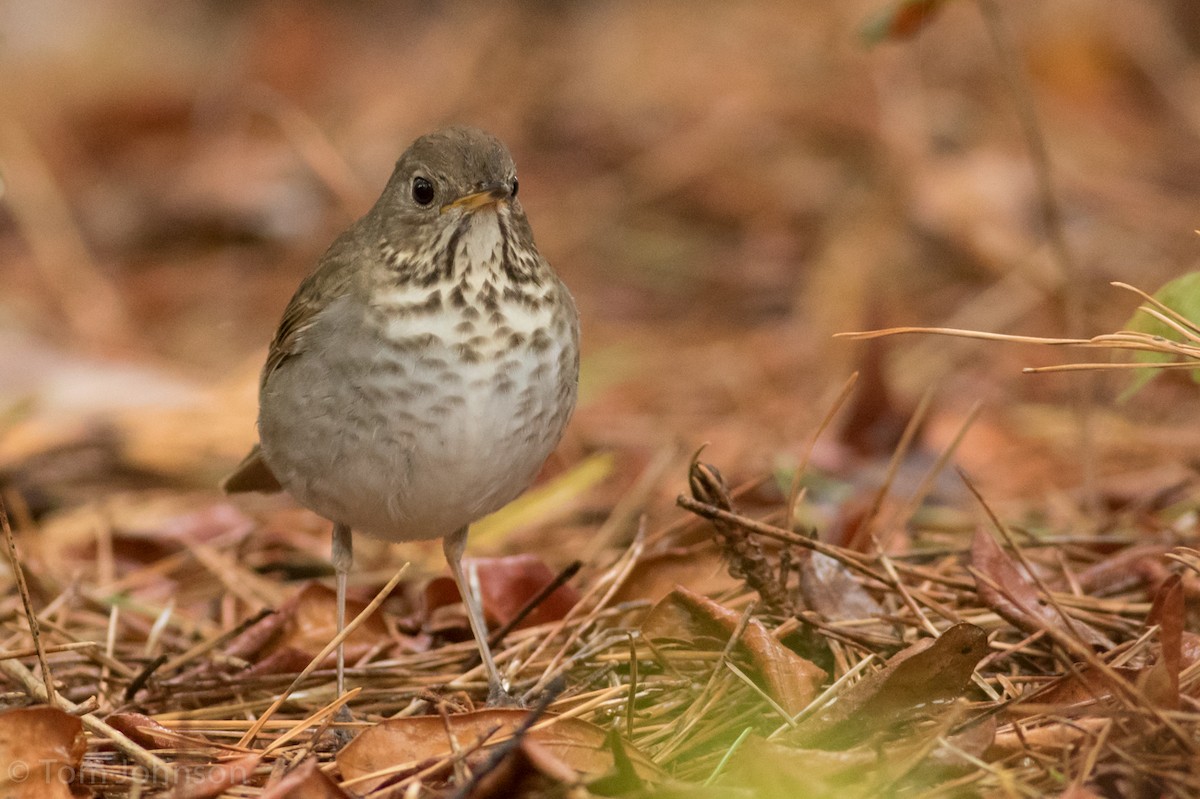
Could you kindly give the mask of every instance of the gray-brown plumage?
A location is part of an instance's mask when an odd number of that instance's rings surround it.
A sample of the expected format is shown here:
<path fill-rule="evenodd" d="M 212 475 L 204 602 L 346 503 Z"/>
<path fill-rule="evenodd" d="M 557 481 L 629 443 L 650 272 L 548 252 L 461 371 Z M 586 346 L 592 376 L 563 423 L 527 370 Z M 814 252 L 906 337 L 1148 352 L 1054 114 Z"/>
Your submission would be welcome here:
<path fill-rule="evenodd" d="M 352 530 L 395 541 L 443 537 L 447 559 L 464 598 L 489 676 L 491 699 L 502 699 L 505 691 L 488 649 L 482 613 L 459 564 L 469 524 L 510 502 L 527 487 L 561 435 L 575 404 L 578 371 L 578 317 L 570 294 L 538 252 L 517 195 L 515 168 L 507 149 L 489 133 L 458 126 L 421 137 L 402 155 L 376 206 L 335 241 L 287 305 L 260 380 L 259 444 L 223 485 L 229 492 L 285 489 L 301 503 L 334 522 L 334 563 L 338 574 L 340 627 Z M 342 663 L 339 655 L 339 693 L 342 687 Z"/>

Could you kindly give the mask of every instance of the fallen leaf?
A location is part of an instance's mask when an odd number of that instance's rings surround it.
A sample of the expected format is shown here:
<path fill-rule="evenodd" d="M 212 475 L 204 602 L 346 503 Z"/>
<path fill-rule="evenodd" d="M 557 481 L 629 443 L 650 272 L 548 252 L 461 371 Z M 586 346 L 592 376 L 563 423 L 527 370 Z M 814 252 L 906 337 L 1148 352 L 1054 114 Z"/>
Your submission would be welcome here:
<path fill-rule="evenodd" d="M 320 583 L 308 583 L 300 592 L 285 602 L 279 612 L 291 622 L 285 626 L 284 636 L 278 645 L 313 653 L 319 652 L 336 634 L 336 591 Z M 390 642 L 391 638 L 381 613 L 376 611 L 345 639 L 346 660 L 355 660 L 381 644 Z M 348 599 L 346 603 L 346 620 L 353 619 L 366 608 L 367 603 Z"/>
<path fill-rule="evenodd" d="M 1180 688 L 1179 675 L 1181 670 L 1185 606 L 1182 580 L 1178 574 L 1172 574 L 1157 591 L 1147 618 L 1147 625 L 1159 625 L 1158 633 L 1160 656 L 1138 683 L 1145 694 L 1159 707 L 1169 710 L 1177 710 L 1180 705 Z"/>
<path fill-rule="evenodd" d="M 546 747 L 527 737 L 491 771 L 484 776 L 466 796 L 472 799 L 510 799 L 514 797 L 542 797 L 561 794 L 564 788 L 580 783 L 580 775 L 571 767 L 559 759 Z"/>
<path fill-rule="evenodd" d="M 336 592 L 320 583 L 310 582 L 285 601 L 277 612 L 261 619 L 230 642 L 226 649 L 227 654 L 254 662 L 253 673 L 289 673 L 303 668 L 336 634 Z M 345 656 L 348 663 L 393 640 L 380 612 L 376 611 L 345 640 Z M 367 603 L 347 598 L 346 620 L 352 619 L 366 607 Z M 331 653 L 329 663 L 336 656 Z"/>
<path fill-rule="evenodd" d="M 1016 755 L 1027 754 L 1031 751 L 1068 750 L 1078 745 L 1080 741 L 1098 734 L 1102 728 L 1111 723 L 1107 717 L 1098 716 L 1074 719 L 1064 722 L 1052 721 L 1036 725 L 1024 724 L 1007 725 L 998 731 L 992 744 L 981 759 L 992 762 Z"/>
<path fill-rule="evenodd" d="M 830 621 L 864 620 L 880 618 L 885 612 L 882 607 L 840 561 L 818 552 L 813 552 L 800 564 L 800 585 L 803 597 L 808 607 Z"/>
<path fill-rule="evenodd" d="M 947 736 L 946 741 L 940 741 L 926 759 L 929 764 L 945 768 L 965 771 L 975 767 L 975 763 L 970 758 L 980 758 L 992 744 L 995 738 L 997 723 L 994 715 L 989 715 L 983 719 L 968 725 L 960 732 Z"/>
<path fill-rule="evenodd" d="M 220 795 L 233 787 L 247 784 L 252 778 L 261 761 L 261 754 L 251 754 L 231 761 L 220 763 L 199 769 L 188 769 L 185 773 L 185 781 L 176 787 L 171 799 L 209 799 Z"/>
<path fill-rule="evenodd" d="M 528 553 L 503 557 L 470 559 L 466 562 L 474 566 L 478 574 L 484 614 L 491 624 L 504 625 L 514 618 L 527 602 L 553 581 L 556 575 L 540 558 Z M 567 583 L 558 587 L 546 597 L 515 628 L 522 629 L 562 619 L 579 599 L 579 593 Z M 452 578 L 444 576 L 430 581 L 425 590 L 427 611 L 462 602 L 457 587 Z"/>
<path fill-rule="evenodd" d="M 1046 708 L 1055 708 L 1061 710 L 1071 706 L 1108 700 L 1112 695 L 1112 687 L 1110 678 L 1089 665 L 1081 665 L 1046 685 L 1035 694 L 1031 694 L 1019 707 L 1022 711 L 1037 712 Z M 1131 684 L 1136 683 L 1147 670 L 1127 667 L 1110 667 L 1111 671 Z"/>
<path fill-rule="evenodd" d="M 676 547 L 644 555 L 636 562 L 612 600 L 613 605 L 633 600 L 642 600 L 657 603 L 669 594 L 678 585 L 684 585 L 697 594 L 712 595 L 740 586 L 742 582 L 729 575 L 719 546 L 711 537 L 702 543 L 687 547 Z"/>
<path fill-rule="evenodd" d="M 224 650 L 227 656 L 244 660 L 249 660 L 266 647 L 270 645 L 271 641 L 282 634 L 285 625 L 290 620 L 278 611 L 271 611 L 230 640 Z"/>
<path fill-rule="evenodd" d="M 174 749 L 184 747 L 177 732 L 164 726 L 152 718 L 136 712 L 123 712 L 109 715 L 105 720 L 107 724 L 121 732 L 140 745 L 149 749 Z"/>
<path fill-rule="evenodd" d="M 417 716 L 388 720 L 367 729 L 337 754 L 337 762 L 344 779 L 355 780 L 377 771 L 407 764 L 413 768 L 448 758 L 455 749 L 467 748 L 486 738 L 486 749 L 502 742 L 528 717 L 528 711 L 506 708 L 490 708 L 470 713 L 448 716 Z M 606 775 L 614 766 L 613 754 L 606 744 L 606 732 L 599 727 L 577 718 L 547 716 L 548 726 L 541 722 L 526 733 L 527 739 L 534 742 L 575 771 L 582 780 Z M 627 743 L 625 747 L 639 775 L 646 780 L 662 779 L 662 772 L 650 760 Z M 356 783 L 356 791 L 368 792 L 384 782 L 385 777 Z M 452 747 L 448 734 L 453 736 L 457 746 Z"/>
<path fill-rule="evenodd" d="M 304 670 L 312 660 L 315 652 L 299 650 L 293 647 L 286 646 L 275 649 L 265 656 L 260 658 L 251 666 L 239 674 L 243 677 L 286 674 L 296 674 Z M 347 661 L 353 661 L 347 651 Z"/>
<path fill-rule="evenodd" d="M 777 641 L 757 619 L 750 619 L 735 650 L 751 662 L 754 676 L 758 677 L 765 691 L 789 714 L 795 715 L 811 702 L 826 675 L 823 670 Z M 712 641 L 721 649 L 739 624 L 742 615 L 682 587 L 678 587 L 652 608 L 641 626 L 646 637 L 683 640 L 692 645 L 700 645 L 703 638 Z"/>
<path fill-rule="evenodd" d="M 1152 580 L 1158 571 L 1164 569 L 1164 557 L 1171 549 L 1169 545 L 1155 543 L 1132 546 L 1108 556 L 1081 571 L 1076 577 L 1081 590 L 1088 595 L 1110 594 Z"/>
<path fill-rule="evenodd" d="M 969 685 L 976 666 L 988 651 L 987 634 L 980 627 L 967 623 L 960 623 L 948 629 L 935 639 L 924 639 L 895 655 L 879 670 L 869 674 L 848 688 L 829 705 L 802 723 L 788 738 L 792 743 L 825 749 L 843 749 L 877 731 L 892 727 L 918 715 L 938 711 L 962 695 Z"/>
<path fill-rule="evenodd" d="M 70 799 L 73 795 L 69 781 L 80 773 L 81 762 L 86 749 L 86 741 L 82 734 L 82 723 L 80 718 L 46 705 L 0 711 L 0 770 L 0 797 L 7 799 Z"/>
<path fill-rule="evenodd" d="M 972 542 L 970 563 L 976 572 L 975 579 L 979 597 L 989 607 L 1020 630 L 1031 633 L 1049 630 L 1079 638 L 1087 645 L 1106 651 L 1114 646 L 1113 642 L 1093 627 L 1077 619 L 1065 619 L 1051 603 L 1040 595 L 1036 587 L 1022 575 L 1008 555 L 988 533 L 977 529 Z"/>
<path fill-rule="evenodd" d="M 293 769 L 277 783 L 268 786 L 261 795 L 261 799 L 350 799 L 350 795 L 341 788 L 319 768 L 319 764 L 315 758 L 309 757 Z"/>

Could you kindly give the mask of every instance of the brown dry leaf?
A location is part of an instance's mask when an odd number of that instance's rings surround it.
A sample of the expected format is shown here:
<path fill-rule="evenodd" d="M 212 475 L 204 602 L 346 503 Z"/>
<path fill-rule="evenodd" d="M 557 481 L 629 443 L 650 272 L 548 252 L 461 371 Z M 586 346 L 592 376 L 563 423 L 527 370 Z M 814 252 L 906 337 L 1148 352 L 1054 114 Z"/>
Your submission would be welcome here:
<path fill-rule="evenodd" d="M 936 639 L 924 639 L 890 658 L 883 668 L 866 676 L 849 688 L 829 706 L 804 722 L 789 737 L 794 743 L 826 749 L 843 749 L 874 732 L 891 727 L 917 714 L 935 712 L 961 696 L 969 685 L 975 667 L 988 651 L 987 634 L 980 627 L 967 623 L 960 623 L 948 629 Z"/>
<path fill-rule="evenodd" d="M 711 538 L 700 544 L 688 547 L 677 547 L 644 555 L 633 567 L 612 600 L 613 605 L 632 600 L 646 600 L 653 603 L 661 601 L 678 585 L 684 585 L 697 594 L 714 595 L 740 586 L 742 582 L 729 574 L 719 545 Z"/>
<path fill-rule="evenodd" d="M 457 743 L 457 748 L 466 748 L 485 738 L 489 747 L 501 742 L 528 717 L 528 712 L 519 709 L 490 708 L 470 713 L 448 716 L 418 716 L 388 720 L 366 730 L 338 753 L 337 762 L 344 779 L 356 779 L 379 770 L 404 764 L 416 765 L 446 758 L 454 751 L 447 736 L 447 727 Z M 606 733 L 600 727 L 576 718 L 551 718 L 549 726 L 535 726 L 526 733 L 526 738 L 538 744 L 585 779 L 599 777 L 614 768 L 614 757 L 606 744 Z M 661 772 L 648 758 L 626 743 L 625 750 L 630 756 L 636 770 L 643 779 L 661 779 Z M 375 782 L 356 783 L 358 790 L 368 791 L 382 783 L 381 779 Z"/>
<path fill-rule="evenodd" d="M 245 660 L 255 660 L 254 673 L 280 673 L 292 671 L 297 663 L 302 668 L 336 635 L 336 592 L 320 583 L 310 582 L 283 603 L 277 612 L 265 617 L 230 642 L 226 652 Z M 381 614 L 377 610 L 345 640 L 346 661 L 354 661 L 392 639 Z M 346 618 L 352 620 L 368 603 L 347 599 Z"/>
<path fill-rule="evenodd" d="M 800 587 L 807 606 L 829 621 L 846 621 L 880 618 L 884 612 L 882 607 L 840 561 L 818 552 L 813 552 L 800 564 Z"/>
<path fill-rule="evenodd" d="M 225 648 L 225 654 L 230 657 L 248 661 L 270 645 L 272 641 L 282 634 L 283 628 L 289 621 L 287 617 L 278 611 L 272 611 L 248 627 L 230 641 Z"/>
<path fill-rule="evenodd" d="M 110 714 L 105 720 L 108 724 L 142 746 L 149 749 L 175 749 L 185 747 L 177 732 L 164 726 L 154 719 L 140 713 L 132 712 Z"/>
<path fill-rule="evenodd" d="M 578 772 L 554 755 L 548 748 L 526 737 L 496 768 L 488 773 L 467 795 L 471 799 L 510 799 L 514 797 L 541 797 L 560 794 L 567 787 L 578 784 L 580 780 Z"/>
<path fill-rule="evenodd" d="M 552 581 L 556 576 L 540 558 L 529 553 L 502 557 L 469 559 L 478 572 L 484 614 L 490 622 L 502 625 L 514 618 L 527 602 Z M 515 629 L 521 629 L 562 619 L 580 598 L 578 593 L 570 584 L 559 586 L 539 603 Z M 430 581 L 426 588 L 426 606 L 428 611 L 461 602 L 457 588 L 452 578 L 443 576 Z"/>
<path fill-rule="evenodd" d="M 1056 608 L 1040 595 L 1036 587 L 1022 575 L 1008 555 L 988 533 L 978 529 L 973 538 L 971 550 L 971 564 L 976 573 L 977 591 L 980 599 L 999 615 L 1019 629 L 1029 633 L 1039 632 L 1047 629 L 1078 637 L 1087 645 L 1106 651 L 1114 646 L 1113 642 L 1093 627 L 1077 619 L 1065 619 Z"/>
<path fill-rule="evenodd" d="M 304 670 L 312 660 L 314 653 L 310 651 L 303 651 L 290 647 L 280 647 L 258 660 L 249 668 L 241 672 L 241 676 L 247 677 L 284 674 L 296 674 Z"/>
<path fill-rule="evenodd" d="M 928 756 L 927 763 L 945 768 L 968 770 L 974 766 L 970 758 L 980 758 L 992 744 L 996 736 L 997 724 L 995 715 L 990 715 L 976 723 L 971 724 L 961 731 L 947 736 L 944 742 L 940 742 Z"/>
<path fill-rule="evenodd" d="M 1169 710 L 1178 710 L 1180 703 L 1180 688 L 1179 677 L 1183 656 L 1182 650 L 1185 607 L 1182 580 L 1178 574 L 1173 574 L 1163 584 L 1155 595 L 1151 609 L 1147 617 L 1147 625 L 1159 625 L 1160 656 L 1139 681 L 1139 686 L 1158 707 Z"/>
<path fill-rule="evenodd" d="M 251 754 L 232 761 L 216 764 L 200 770 L 192 769 L 187 771 L 185 781 L 174 790 L 173 799 L 208 799 L 219 796 L 232 787 L 247 784 L 252 778 L 261 761 L 261 754 Z M 199 776 L 195 776 L 197 771 L 201 772 Z"/>
<path fill-rule="evenodd" d="M 1125 589 L 1151 580 L 1164 568 L 1164 557 L 1171 549 L 1169 545 L 1154 543 L 1133 546 L 1108 556 L 1080 572 L 1076 577 L 1081 590 L 1088 594 L 1106 594 Z"/>
<path fill-rule="evenodd" d="M 210 496 L 186 495 L 165 492 L 154 494 L 144 492 L 110 493 L 102 500 L 54 514 L 47 519 L 36 550 L 42 558 L 72 564 L 93 564 L 97 556 L 97 528 L 111 528 L 112 550 L 118 573 L 141 568 L 200 543 L 209 543 L 222 538 L 236 538 L 254 530 L 254 523 L 233 505 L 223 502 L 213 503 Z"/>
<path fill-rule="evenodd" d="M 1102 727 L 1110 723 L 1105 717 L 1086 717 L 1063 722 L 1053 721 L 1037 725 L 1021 723 L 1019 731 L 1016 724 L 1004 726 L 998 731 L 992 744 L 981 759 L 994 762 L 1013 755 L 1026 754 L 1030 751 L 1066 750 L 1078 745 L 1079 741 L 1098 733 Z"/>
<path fill-rule="evenodd" d="M 349 799 L 350 795 L 343 790 L 319 768 L 319 763 L 315 758 L 309 757 L 301 763 L 274 785 L 267 787 L 261 795 L 261 799 Z"/>
<path fill-rule="evenodd" d="M 810 703 L 826 676 L 823 670 L 777 641 L 757 619 L 750 619 L 737 646 L 737 651 L 750 660 L 753 670 L 767 692 L 787 713 L 795 715 Z M 682 640 L 694 645 L 707 637 L 722 647 L 741 621 L 741 615 L 683 587 L 677 587 L 674 591 L 653 607 L 641 626 L 643 634 L 650 638 L 664 638 Z"/>
<path fill-rule="evenodd" d="M 1061 710 L 1073 705 L 1108 700 L 1112 695 L 1112 686 L 1107 675 L 1099 673 L 1091 665 L 1078 666 L 1075 671 L 1066 673 L 1047 685 L 1035 694 L 1029 696 L 1028 703 L 1021 705 L 1022 709 L 1034 712 L 1036 708 L 1055 707 Z M 1131 684 L 1137 682 L 1148 670 L 1124 667 L 1112 667 L 1111 671 Z"/>
<path fill-rule="evenodd" d="M 290 615 L 292 623 L 287 626 L 281 645 L 315 653 L 320 651 L 336 634 L 336 591 L 319 583 L 309 583 L 296 595 L 285 602 L 280 611 L 286 617 Z M 391 639 L 381 613 L 377 611 L 364 621 L 345 641 L 346 658 L 351 661 Z M 346 607 L 346 619 L 353 619 L 366 607 L 367 603 L 347 599 Z"/>
<path fill-rule="evenodd" d="M 81 762 L 86 749 L 86 741 L 82 735 L 81 719 L 47 705 L 1 711 L 0 717 L 0 795 L 6 799 L 70 799 L 73 795 L 68 779 L 79 774 Z"/>

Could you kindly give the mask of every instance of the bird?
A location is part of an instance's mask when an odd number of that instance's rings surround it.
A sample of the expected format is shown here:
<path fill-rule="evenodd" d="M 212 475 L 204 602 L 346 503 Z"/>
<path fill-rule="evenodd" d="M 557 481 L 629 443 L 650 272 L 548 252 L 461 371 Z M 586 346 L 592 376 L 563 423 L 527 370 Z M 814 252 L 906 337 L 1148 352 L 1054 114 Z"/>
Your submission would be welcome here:
<path fill-rule="evenodd" d="M 332 560 L 336 578 L 338 632 L 344 629 L 346 582 L 353 560 L 352 531 L 395 542 L 441 538 L 448 566 L 462 597 L 489 681 L 488 704 L 514 701 L 491 655 L 481 602 L 464 573 L 462 561 L 470 524 L 508 504 L 529 486 L 563 434 L 576 404 L 579 369 L 579 315 L 569 290 L 539 252 L 518 195 L 519 184 L 512 155 L 499 138 L 474 127 L 454 126 L 421 136 L 402 152 L 376 204 L 333 242 L 288 302 L 259 379 L 258 443 L 221 485 L 227 493 L 286 491 L 301 504 L 333 523 Z M 344 694 L 344 651 L 337 648 L 337 692 Z"/>

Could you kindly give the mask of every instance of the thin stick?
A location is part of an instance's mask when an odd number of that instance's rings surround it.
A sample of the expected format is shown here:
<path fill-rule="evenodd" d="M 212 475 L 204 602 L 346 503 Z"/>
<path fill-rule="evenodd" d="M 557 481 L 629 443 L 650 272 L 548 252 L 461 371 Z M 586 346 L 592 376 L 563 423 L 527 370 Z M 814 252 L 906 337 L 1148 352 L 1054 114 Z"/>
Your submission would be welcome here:
<path fill-rule="evenodd" d="M 1110 285 L 1130 291 L 1137 294 L 1146 302 L 1183 325 L 1200 332 L 1200 327 L 1197 326 L 1195 320 L 1191 320 L 1181 314 L 1163 303 L 1159 300 L 1134 286 L 1120 281 L 1112 281 Z"/>
<path fill-rule="evenodd" d="M 1113 371 L 1143 369 L 1170 370 L 1181 369 L 1193 371 L 1200 369 L 1200 365 L 1195 362 L 1171 362 L 1154 364 L 1146 363 L 1112 363 L 1108 364 L 1094 363 L 1067 364 L 1041 367 L 1027 367 L 1022 369 L 1022 373 L 1033 374 L 1056 372 L 1091 371 Z"/>
<path fill-rule="evenodd" d="M 166 673 L 172 672 L 196 658 L 224 644 L 268 616 L 276 612 L 270 608 L 263 608 L 259 612 L 217 636 L 201 641 L 187 650 L 162 664 L 161 670 Z"/>
<path fill-rule="evenodd" d="M 345 705 L 363 691 L 360 685 L 339 696 L 331 703 L 296 723 L 286 732 L 267 746 L 260 754 L 264 757 L 275 750 L 280 749 L 306 729 L 318 725 L 326 726 L 329 720 Z"/>
<path fill-rule="evenodd" d="M 51 699 L 46 690 L 46 685 L 22 664 L 12 659 L 0 659 L 0 671 L 23 686 L 27 693 L 40 701 L 45 702 L 73 715 L 77 715 L 88 730 L 111 741 L 114 746 L 152 775 L 155 781 L 170 784 L 175 782 L 176 776 L 174 768 L 164 761 L 141 747 L 122 733 L 90 713 L 79 714 L 80 707 L 58 695 Z"/>
<path fill-rule="evenodd" d="M 47 653 L 54 653 L 96 649 L 100 645 L 94 641 L 79 641 L 53 645 L 43 646 L 43 651 Z M 0 650 L 0 659 L 21 659 L 37 655 L 37 648 L 27 648 L 16 650 Z"/>
<path fill-rule="evenodd" d="M 865 340 L 903 334 L 932 334 L 949 335 L 957 337 L 1012 343 L 1022 343 L 1059 346 L 1085 346 L 1091 343 L 1091 339 L 1075 338 L 1056 338 L 996 333 L 957 328 L 908 326 L 902 326 L 870 331 L 857 331 L 837 333 L 833 337 L 860 340 Z"/>
<path fill-rule="evenodd" d="M 0 523 L 6 543 L 11 565 L 23 605 L 46 691 L 47 702 L 55 705 L 57 698 L 53 678 L 41 640 L 38 618 L 34 610 L 23 567 L 19 558 L 13 533 L 4 504 L 0 501 Z"/>
<path fill-rule="evenodd" d="M 262 727 L 287 700 L 305 679 L 336 649 L 338 645 L 371 616 L 374 612 L 387 598 L 409 568 L 409 563 L 405 563 L 362 611 L 337 635 L 324 647 L 296 677 L 288 687 L 259 718 L 238 742 L 238 747 L 247 747 L 260 731 Z"/>
<path fill-rule="evenodd" d="M 723 521 L 747 531 L 785 543 L 792 544 L 824 554 L 842 563 L 851 569 L 867 576 L 886 586 L 892 586 L 893 582 L 886 574 L 877 571 L 866 565 L 868 559 L 863 555 L 804 536 L 697 501 L 685 495 L 679 495 L 676 500 L 677 505 L 706 519 Z"/>

